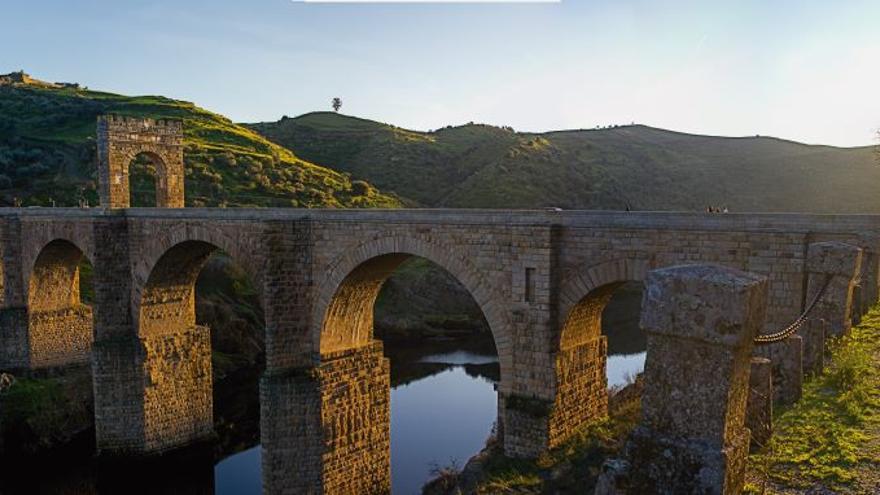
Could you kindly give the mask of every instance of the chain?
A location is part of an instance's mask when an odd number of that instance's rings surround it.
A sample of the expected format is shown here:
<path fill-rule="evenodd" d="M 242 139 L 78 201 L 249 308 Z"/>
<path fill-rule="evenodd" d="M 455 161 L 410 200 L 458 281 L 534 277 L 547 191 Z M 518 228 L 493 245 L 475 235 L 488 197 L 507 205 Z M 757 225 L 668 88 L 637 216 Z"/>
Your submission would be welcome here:
<path fill-rule="evenodd" d="M 770 334 L 757 336 L 754 340 L 755 344 L 760 345 L 778 342 L 786 339 L 797 332 L 806 321 L 810 313 L 822 297 L 828 288 L 833 277 L 833 274 L 826 274 L 825 280 L 822 286 L 803 312 L 796 320 L 787 327 L 777 332 Z"/>

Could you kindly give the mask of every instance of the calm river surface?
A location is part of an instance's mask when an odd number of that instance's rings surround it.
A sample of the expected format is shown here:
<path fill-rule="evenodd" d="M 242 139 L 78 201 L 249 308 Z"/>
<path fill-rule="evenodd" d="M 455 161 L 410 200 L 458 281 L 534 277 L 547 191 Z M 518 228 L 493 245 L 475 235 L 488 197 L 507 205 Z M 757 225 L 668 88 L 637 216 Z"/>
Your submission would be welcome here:
<path fill-rule="evenodd" d="M 497 402 L 494 387 L 497 377 L 497 361 L 496 356 L 473 350 L 472 342 L 463 342 L 466 348 L 428 355 L 414 362 L 402 363 L 410 373 L 441 366 L 439 371 L 393 387 L 391 395 L 391 428 L 392 482 L 394 495 L 410 495 L 420 493 L 421 487 L 431 476 L 431 468 L 447 466 L 454 462 L 460 469 L 474 453 L 481 451 L 497 417 Z M 260 450 L 258 446 L 227 458 L 217 464 L 214 471 L 216 494 L 260 494 Z M 610 355 L 608 361 L 609 387 L 625 384 L 628 376 L 633 376 L 642 370 L 645 357 L 643 353 Z M 394 356 L 396 349 L 389 349 L 392 359 L 406 356 L 406 349 Z M 392 376 L 393 382 L 400 377 Z"/>

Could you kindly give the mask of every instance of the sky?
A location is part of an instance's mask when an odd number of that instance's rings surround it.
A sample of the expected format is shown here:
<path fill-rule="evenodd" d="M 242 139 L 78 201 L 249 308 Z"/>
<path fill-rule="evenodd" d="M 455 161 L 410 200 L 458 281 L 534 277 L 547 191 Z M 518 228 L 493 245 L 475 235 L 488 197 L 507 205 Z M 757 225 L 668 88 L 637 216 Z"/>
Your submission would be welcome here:
<path fill-rule="evenodd" d="M 21 69 L 42 80 L 79 82 L 87 87 L 132 95 L 157 94 L 190 101 L 240 122 L 266 121 L 329 108 L 332 97 L 342 97 L 344 113 L 424 131 L 472 121 L 536 131 L 637 123 L 692 133 L 737 136 L 761 134 L 814 143 L 848 146 L 876 144 L 880 117 L 880 1 L 789 1 L 563 0 L 557 3 L 403 4 L 376 3 L 324 4 L 283 0 L 112 0 L 2 0 L 0 19 L 0 73 Z"/>

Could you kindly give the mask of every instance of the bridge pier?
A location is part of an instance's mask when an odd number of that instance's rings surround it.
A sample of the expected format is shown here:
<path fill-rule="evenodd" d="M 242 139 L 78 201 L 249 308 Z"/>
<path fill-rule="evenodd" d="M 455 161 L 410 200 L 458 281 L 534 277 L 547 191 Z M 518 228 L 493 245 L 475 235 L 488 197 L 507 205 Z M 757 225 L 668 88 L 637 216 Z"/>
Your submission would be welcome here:
<path fill-rule="evenodd" d="M 363 347 L 325 354 L 321 363 L 315 367 L 268 371 L 261 380 L 261 410 L 263 489 L 266 493 L 387 494 L 391 492 L 390 459 L 390 369 L 388 360 L 383 355 L 381 342 L 375 341 Z"/>

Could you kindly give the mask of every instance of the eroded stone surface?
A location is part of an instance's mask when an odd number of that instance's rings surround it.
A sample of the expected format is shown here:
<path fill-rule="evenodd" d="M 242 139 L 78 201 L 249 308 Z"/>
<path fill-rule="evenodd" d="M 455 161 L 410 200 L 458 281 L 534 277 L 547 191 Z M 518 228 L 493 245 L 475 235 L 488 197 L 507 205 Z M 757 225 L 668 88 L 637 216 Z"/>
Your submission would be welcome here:
<path fill-rule="evenodd" d="M 811 316 L 825 319 L 830 324 L 830 335 L 841 336 L 848 332 L 852 324 L 853 298 L 854 287 L 859 281 L 861 270 L 862 250 L 855 245 L 835 241 L 831 242 L 819 242 L 810 244 L 807 259 L 808 285 L 807 293 L 810 298 L 817 294 L 826 283 L 828 276 L 832 277 L 825 292 L 817 304 Z"/>
<path fill-rule="evenodd" d="M 743 485 L 745 464 L 750 436 L 745 424 L 753 339 L 765 321 L 767 278 L 715 265 L 696 265 L 654 270 L 647 275 L 641 322 L 648 335 L 648 350 L 645 372 L 645 387 L 642 399 L 643 419 L 626 444 L 623 454 L 631 467 L 626 484 L 626 493 L 739 493 Z"/>

